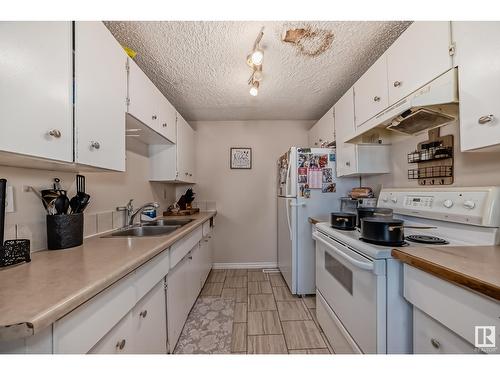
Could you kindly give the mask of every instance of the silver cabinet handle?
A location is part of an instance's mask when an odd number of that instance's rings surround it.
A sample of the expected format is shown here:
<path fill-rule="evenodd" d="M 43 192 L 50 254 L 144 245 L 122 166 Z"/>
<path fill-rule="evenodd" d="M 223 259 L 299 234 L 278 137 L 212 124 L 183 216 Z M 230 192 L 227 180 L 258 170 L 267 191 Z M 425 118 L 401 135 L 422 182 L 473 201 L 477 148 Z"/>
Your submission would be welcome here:
<path fill-rule="evenodd" d="M 100 143 L 96 141 L 91 141 L 90 144 L 90 148 L 92 149 L 99 150 L 100 148 Z"/>
<path fill-rule="evenodd" d="M 61 136 L 61 131 L 57 129 L 54 129 L 50 131 L 49 130 L 48 134 L 53 137 L 56 138 L 60 138 Z"/>
<path fill-rule="evenodd" d="M 152 120 L 156 120 L 157 119 L 157 115 L 153 115 L 152 118 Z"/>
<path fill-rule="evenodd" d="M 126 340 L 125 339 L 121 339 L 123 340 L 117 342 L 116 347 L 117 349 L 122 350 L 124 349 L 122 348 L 124 348 L 126 344 Z"/>
<path fill-rule="evenodd" d="M 381 98 L 378 96 L 376 96 L 372 99 L 376 102 L 379 102 Z"/>
<path fill-rule="evenodd" d="M 491 113 L 490 115 L 486 115 L 479 118 L 478 121 L 479 124 L 485 124 L 490 122 L 493 121 L 494 117 Z"/>
<path fill-rule="evenodd" d="M 437 349 L 441 348 L 440 347 L 440 345 L 439 341 L 433 338 L 430 341 L 433 347 Z"/>
<path fill-rule="evenodd" d="M 401 86 L 402 82 L 400 81 L 394 81 L 393 85 L 394 87 L 398 87 Z"/>
<path fill-rule="evenodd" d="M 139 315 L 141 316 L 139 317 L 145 318 L 147 315 L 148 311 L 146 310 L 142 311 L 141 311 Z"/>

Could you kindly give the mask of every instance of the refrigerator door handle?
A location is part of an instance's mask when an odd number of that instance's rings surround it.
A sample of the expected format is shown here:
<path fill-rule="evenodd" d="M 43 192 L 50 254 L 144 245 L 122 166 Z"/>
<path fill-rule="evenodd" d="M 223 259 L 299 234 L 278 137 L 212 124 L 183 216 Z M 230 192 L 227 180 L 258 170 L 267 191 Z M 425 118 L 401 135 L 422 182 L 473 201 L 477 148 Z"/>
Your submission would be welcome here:
<path fill-rule="evenodd" d="M 293 241 L 292 237 L 292 233 L 290 217 L 289 211 L 290 212 L 289 208 L 291 205 L 291 200 L 286 199 L 286 213 L 287 221 L 289 232 L 290 240 Z"/>
<path fill-rule="evenodd" d="M 286 186 L 285 184 L 286 191 L 286 195 L 290 195 L 291 193 L 291 187 L 293 182 L 291 180 L 291 167 L 292 163 L 291 158 L 291 152 L 289 152 L 288 155 L 288 162 L 286 178 Z"/>
<path fill-rule="evenodd" d="M 291 203 L 290 204 L 291 207 L 295 207 L 306 206 L 306 203 L 304 202 L 302 202 L 300 203 L 295 204 Z"/>

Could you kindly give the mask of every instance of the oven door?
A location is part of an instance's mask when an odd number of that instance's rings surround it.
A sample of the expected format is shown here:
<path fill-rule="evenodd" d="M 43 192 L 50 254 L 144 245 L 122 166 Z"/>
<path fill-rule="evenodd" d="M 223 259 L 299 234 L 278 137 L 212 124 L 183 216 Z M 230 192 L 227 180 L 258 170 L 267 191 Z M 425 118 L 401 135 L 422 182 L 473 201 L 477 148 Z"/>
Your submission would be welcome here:
<path fill-rule="evenodd" d="M 316 241 L 316 286 L 342 325 L 341 330 L 347 335 L 346 339 L 353 340 L 363 353 L 386 353 L 386 275 L 385 260 L 373 260 L 362 255 L 351 248 L 315 230 L 313 236 Z"/>

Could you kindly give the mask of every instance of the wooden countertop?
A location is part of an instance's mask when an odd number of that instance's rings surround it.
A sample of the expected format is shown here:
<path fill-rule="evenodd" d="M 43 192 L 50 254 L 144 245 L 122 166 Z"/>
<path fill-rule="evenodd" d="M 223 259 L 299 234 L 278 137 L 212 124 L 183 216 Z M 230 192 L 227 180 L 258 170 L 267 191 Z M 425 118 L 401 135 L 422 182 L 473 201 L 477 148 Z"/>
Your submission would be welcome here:
<path fill-rule="evenodd" d="M 308 220 L 310 223 L 314 225 L 319 223 L 322 222 L 328 222 L 331 220 L 328 217 L 324 216 L 320 216 L 318 217 L 309 217 Z"/>
<path fill-rule="evenodd" d="M 9 340 L 34 335 L 128 274 L 172 245 L 217 214 L 213 211 L 183 217 L 196 219 L 168 235 L 162 236 L 135 238 L 120 237 L 104 238 L 97 236 L 86 239 L 81 246 L 70 249 L 34 252 L 30 263 L 14 266 L 0 270 L 0 340 Z"/>
<path fill-rule="evenodd" d="M 500 246 L 445 246 L 413 247 L 393 249 L 392 255 L 403 262 L 448 281 L 464 286 L 500 301 Z"/>

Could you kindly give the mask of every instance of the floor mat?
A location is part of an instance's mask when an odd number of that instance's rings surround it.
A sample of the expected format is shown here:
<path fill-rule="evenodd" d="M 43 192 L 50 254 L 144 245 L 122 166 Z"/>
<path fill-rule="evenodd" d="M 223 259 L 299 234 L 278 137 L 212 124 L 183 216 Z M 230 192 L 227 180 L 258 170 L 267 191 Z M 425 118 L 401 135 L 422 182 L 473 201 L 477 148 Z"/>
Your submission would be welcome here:
<path fill-rule="evenodd" d="M 219 297 L 199 297 L 192 309 L 188 317 L 173 354 L 229 354 L 231 351 L 231 342 L 235 300 L 231 299 Z"/>

